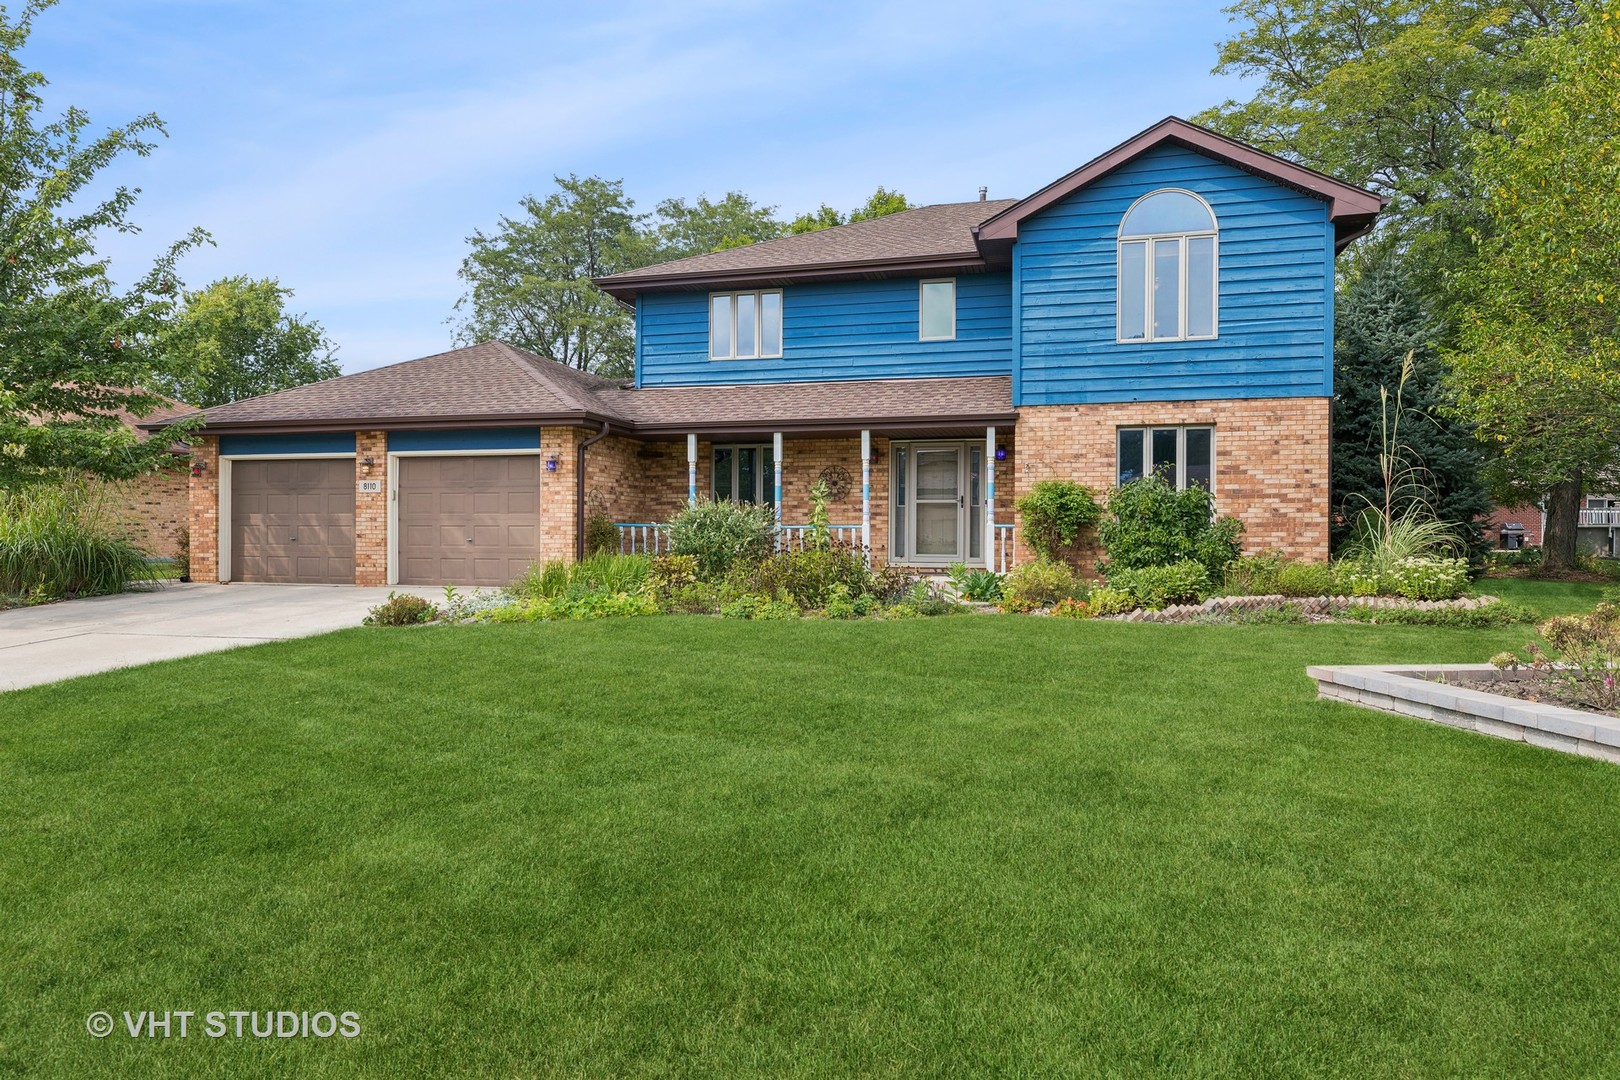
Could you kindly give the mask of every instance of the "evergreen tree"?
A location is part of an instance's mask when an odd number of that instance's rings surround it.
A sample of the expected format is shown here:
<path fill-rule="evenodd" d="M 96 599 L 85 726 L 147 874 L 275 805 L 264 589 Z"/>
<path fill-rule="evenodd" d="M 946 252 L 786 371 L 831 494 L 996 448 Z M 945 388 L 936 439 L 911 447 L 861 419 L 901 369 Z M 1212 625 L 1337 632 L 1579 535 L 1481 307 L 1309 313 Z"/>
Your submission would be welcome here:
<path fill-rule="evenodd" d="M 1485 454 L 1471 427 L 1448 415 L 1449 398 L 1443 386 L 1443 370 L 1436 347 L 1445 329 L 1398 263 L 1388 258 L 1369 263 L 1343 287 L 1337 300 L 1333 445 L 1334 547 L 1345 538 L 1355 514 L 1370 501 L 1381 504 L 1383 489 L 1379 458 L 1382 447 L 1383 404 L 1379 388 L 1388 387 L 1392 401 L 1407 353 L 1413 353 L 1413 371 L 1402 396 L 1407 415 L 1400 432 L 1407 464 L 1421 468 L 1433 490 L 1435 511 L 1440 520 L 1458 523 L 1472 552 L 1482 550 L 1486 543 L 1478 521 L 1493 507 L 1482 474 Z"/>

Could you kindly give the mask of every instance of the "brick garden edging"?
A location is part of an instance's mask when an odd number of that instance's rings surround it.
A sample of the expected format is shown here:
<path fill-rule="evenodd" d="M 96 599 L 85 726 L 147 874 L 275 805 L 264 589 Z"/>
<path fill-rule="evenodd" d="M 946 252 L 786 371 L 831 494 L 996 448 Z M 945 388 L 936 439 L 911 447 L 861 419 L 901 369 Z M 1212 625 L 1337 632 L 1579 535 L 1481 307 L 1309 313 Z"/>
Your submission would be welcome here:
<path fill-rule="evenodd" d="M 1605 715 L 1528 701 L 1465 686 L 1450 685 L 1432 680 L 1446 676 L 1482 676 L 1484 680 L 1500 677 L 1493 666 L 1492 665 L 1308 667 L 1307 674 L 1317 682 L 1319 697 L 1438 723 L 1484 734 L 1620 764 L 1620 720 Z"/>
<path fill-rule="evenodd" d="M 1276 595 L 1213 597 L 1199 604 L 1173 605 L 1160 610 L 1140 609 L 1119 615 L 1101 617 L 1128 622 L 1184 623 L 1214 616 L 1239 615 L 1294 606 L 1304 616 L 1330 617 L 1350 607 L 1378 610 L 1406 610 L 1475 609 L 1499 603 L 1498 598 L 1487 596 L 1435 601 L 1417 601 L 1394 597 L 1292 597 Z"/>

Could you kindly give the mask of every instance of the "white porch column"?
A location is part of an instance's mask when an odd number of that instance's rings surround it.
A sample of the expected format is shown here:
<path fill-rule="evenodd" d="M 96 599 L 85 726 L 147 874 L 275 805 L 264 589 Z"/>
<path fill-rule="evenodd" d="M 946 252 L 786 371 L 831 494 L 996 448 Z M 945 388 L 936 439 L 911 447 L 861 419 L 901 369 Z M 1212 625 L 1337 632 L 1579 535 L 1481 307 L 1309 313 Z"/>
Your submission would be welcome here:
<path fill-rule="evenodd" d="M 869 429 L 862 429 L 860 439 L 862 502 L 862 518 L 861 527 L 862 542 L 868 566 L 871 562 L 871 434 Z"/>
<path fill-rule="evenodd" d="M 783 447 L 784 441 L 782 432 L 774 432 L 773 437 L 773 493 L 776 524 L 779 530 L 782 524 L 783 512 L 782 504 L 783 496 Z"/>
<path fill-rule="evenodd" d="M 995 495 L 996 427 L 988 426 L 986 432 L 985 463 L 985 530 L 984 534 L 986 565 L 997 572 L 1004 572 L 998 540 L 995 529 Z"/>
<path fill-rule="evenodd" d="M 696 433 L 690 433 L 687 437 L 688 505 L 695 503 L 697 499 L 697 453 L 698 441 Z"/>

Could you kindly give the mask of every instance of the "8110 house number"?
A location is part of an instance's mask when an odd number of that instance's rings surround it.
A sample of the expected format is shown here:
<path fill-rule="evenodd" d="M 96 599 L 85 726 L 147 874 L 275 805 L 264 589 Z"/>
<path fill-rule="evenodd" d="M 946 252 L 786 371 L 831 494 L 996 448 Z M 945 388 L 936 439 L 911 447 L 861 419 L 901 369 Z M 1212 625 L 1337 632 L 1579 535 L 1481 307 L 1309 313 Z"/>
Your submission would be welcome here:
<path fill-rule="evenodd" d="M 358 492 L 362 494 L 372 494 L 381 493 L 382 489 L 382 480 L 378 479 L 362 479 L 358 481 Z"/>

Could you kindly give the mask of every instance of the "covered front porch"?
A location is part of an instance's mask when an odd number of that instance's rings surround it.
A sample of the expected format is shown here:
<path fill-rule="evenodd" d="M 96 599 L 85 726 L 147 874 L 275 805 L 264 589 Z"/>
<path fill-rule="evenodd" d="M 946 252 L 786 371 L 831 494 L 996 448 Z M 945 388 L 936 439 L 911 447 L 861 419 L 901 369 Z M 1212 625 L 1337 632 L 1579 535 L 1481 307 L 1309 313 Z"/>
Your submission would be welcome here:
<path fill-rule="evenodd" d="M 870 563 L 934 571 L 959 563 L 1005 572 L 1013 565 L 1015 548 L 1012 500 L 1013 439 L 1011 427 L 888 426 L 845 431 L 689 431 L 683 438 L 645 440 L 634 447 L 633 459 L 616 466 L 617 476 L 586 500 L 593 514 L 611 517 L 621 552 L 658 554 L 668 551 L 670 518 L 686 504 L 703 499 L 727 499 L 770 506 L 775 519 L 779 551 L 801 550 L 808 540 L 812 489 L 819 480 L 827 486 L 827 506 L 833 542 L 863 551 Z"/>

